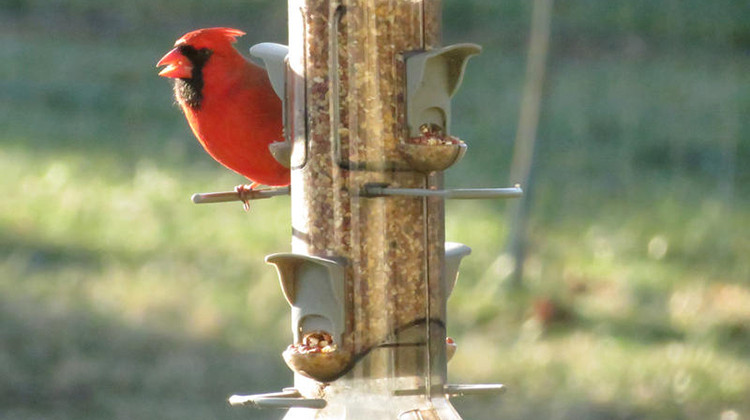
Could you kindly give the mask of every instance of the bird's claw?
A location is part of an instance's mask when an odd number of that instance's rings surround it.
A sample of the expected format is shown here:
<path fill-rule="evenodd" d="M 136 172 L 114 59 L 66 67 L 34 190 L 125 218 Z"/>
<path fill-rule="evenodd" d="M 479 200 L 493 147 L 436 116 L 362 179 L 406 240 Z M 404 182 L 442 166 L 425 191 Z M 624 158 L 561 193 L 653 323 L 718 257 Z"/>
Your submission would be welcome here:
<path fill-rule="evenodd" d="M 250 199 L 249 194 L 254 191 L 255 184 L 242 184 L 236 186 L 234 190 L 237 192 L 239 200 L 243 203 L 243 208 L 247 213 L 250 208 L 249 201 Z"/>

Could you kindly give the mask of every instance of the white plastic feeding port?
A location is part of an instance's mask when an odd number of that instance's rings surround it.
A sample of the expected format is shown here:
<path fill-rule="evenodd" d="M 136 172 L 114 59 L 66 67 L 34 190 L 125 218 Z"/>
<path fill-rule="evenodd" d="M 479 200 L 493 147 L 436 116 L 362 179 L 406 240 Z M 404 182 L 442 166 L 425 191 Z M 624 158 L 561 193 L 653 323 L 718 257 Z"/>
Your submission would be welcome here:
<path fill-rule="evenodd" d="M 285 81 L 285 72 L 286 66 L 285 61 L 288 54 L 288 46 L 274 43 L 260 43 L 251 47 L 249 51 L 251 55 L 262 60 L 267 72 L 273 88 L 279 98 L 285 101 L 285 91 L 284 87 Z"/>
<path fill-rule="evenodd" d="M 292 307 L 292 324 L 294 343 L 283 352 L 282 356 L 289 367 L 295 372 L 321 382 L 330 382 L 345 374 L 350 365 L 351 353 L 341 345 L 345 327 L 344 300 L 344 265 L 329 259 L 291 253 L 272 254 L 266 258 L 267 262 L 275 265 L 279 274 L 282 290 L 287 300 Z"/>
<path fill-rule="evenodd" d="M 463 244 L 455 242 L 445 242 L 445 267 L 444 271 L 445 287 L 445 294 L 446 298 L 450 296 L 458 278 L 459 267 L 462 259 L 471 253 L 471 248 Z"/>
<path fill-rule="evenodd" d="M 287 66 L 286 61 L 288 53 L 288 46 L 274 43 L 260 43 L 250 47 L 250 54 L 262 60 L 272 86 L 275 92 L 282 102 L 282 109 L 286 111 L 286 90 L 285 86 L 287 73 L 286 70 Z M 287 140 L 269 144 L 269 150 L 276 160 L 287 168 L 291 167 L 291 142 Z"/>
<path fill-rule="evenodd" d="M 464 43 L 444 47 L 410 55 L 406 57 L 407 101 L 407 121 L 410 137 L 418 137 L 420 133 L 420 127 L 425 124 L 434 124 L 443 128 L 446 134 L 450 134 L 450 116 L 451 110 L 450 99 L 457 91 L 461 83 L 466 65 L 470 57 L 481 53 L 481 47 L 475 44 Z"/>
<path fill-rule="evenodd" d="M 295 343 L 300 341 L 303 334 L 314 331 L 325 331 L 332 335 L 335 343 L 340 343 L 345 326 L 344 315 L 344 268 L 342 264 L 333 260 L 293 253 L 279 253 L 266 256 L 266 262 L 276 266 L 284 296 L 292 308 L 292 324 Z"/>

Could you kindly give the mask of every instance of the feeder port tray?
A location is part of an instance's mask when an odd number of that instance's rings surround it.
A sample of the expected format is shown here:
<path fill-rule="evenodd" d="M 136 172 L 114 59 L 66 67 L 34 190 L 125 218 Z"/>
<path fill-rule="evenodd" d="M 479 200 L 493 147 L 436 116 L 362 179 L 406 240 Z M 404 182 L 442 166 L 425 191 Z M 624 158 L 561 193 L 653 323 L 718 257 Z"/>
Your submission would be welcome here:
<path fill-rule="evenodd" d="M 351 359 L 350 353 L 344 351 L 340 351 L 335 345 L 328 350 L 309 352 L 300 351 L 298 345 L 291 345 L 284 351 L 282 355 L 285 362 L 293 371 L 320 382 L 330 382 L 337 379 L 346 373 Z"/>
<path fill-rule="evenodd" d="M 463 141 L 459 143 L 427 144 L 407 143 L 398 144 L 398 150 L 404 158 L 414 170 L 427 173 L 437 171 L 443 171 L 459 161 L 465 154 L 467 147 Z"/>

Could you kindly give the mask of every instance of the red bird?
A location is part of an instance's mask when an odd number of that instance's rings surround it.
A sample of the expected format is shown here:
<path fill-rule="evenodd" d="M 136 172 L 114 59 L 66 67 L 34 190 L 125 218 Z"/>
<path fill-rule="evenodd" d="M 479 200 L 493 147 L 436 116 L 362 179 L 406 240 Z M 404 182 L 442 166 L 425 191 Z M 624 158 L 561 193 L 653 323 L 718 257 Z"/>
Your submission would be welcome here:
<path fill-rule="evenodd" d="M 235 188 L 241 196 L 261 184 L 271 186 L 284 186 L 290 184 L 290 172 L 273 157 L 268 148 L 269 144 L 283 140 L 282 108 L 281 101 L 275 93 L 264 69 L 244 58 L 232 45 L 245 32 L 229 28 L 206 28 L 187 33 L 176 41 L 175 48 L 170 51 L 157 63 L 157 67 L 166 66 L 158 75 L 174 79 L 174 91 L 176 99 L 183 111 L 194 134 L 207 152 L 222 165 L 250 179 L 253 183 Z"/>

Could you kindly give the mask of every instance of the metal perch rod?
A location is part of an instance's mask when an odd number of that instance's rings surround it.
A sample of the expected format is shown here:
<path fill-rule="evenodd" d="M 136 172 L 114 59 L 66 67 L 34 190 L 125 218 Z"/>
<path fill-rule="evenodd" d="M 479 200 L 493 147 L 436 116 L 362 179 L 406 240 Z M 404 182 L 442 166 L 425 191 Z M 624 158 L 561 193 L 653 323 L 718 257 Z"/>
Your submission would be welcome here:
<path fill-rule="evenodd" d="M 454 397 L 481 395 L 495 395 L 504 393 L 506 391 L 506 387 L 502 384 L 445 384 L 443 388 L 444 392 L 447 396 Z M 394 395 L 398 396 L 419 395 L 425 392 L 424 388 L 416 388 L 418 389 L 404 390 L 395 390 Z"/>
<path fill-rule="evenodd" d="M 378 184 L 369 184 L 364 187 L 361 196 L 368 197 L 399 196 L 430 197 L 440 197 L 448 199 L 494 199 L 517 198 L 523 196 L 523 189 L 519 186 L 507 188 L 481 188 L 436 190 L 407 188 L 392 188 Z M 240 193 L 236 191 L 226 191 L 224 192 L 196 193 L 191 198 L 194 204 L 215 203 L 237 201 L 244 201 Z M 250 200 L 266 199 L 272 197 L 291 194 L 288 186 L 283 188 L 263 189 L 245 192 L 244 198 Z"/>
<path fill-rule="evenodd" d="M 320 409 L 324 408 L 328 403 L 322 399 L 313 399 L 305 398 L 295 389 L 285 389 L 284 391 L 275 393 L 248 395 L 234 395 L 229 398 L 230 405 L 235 406 L 253 406 L 259 408 L 284 408 L 286 409 L 296 407 Z"/>
<path fill-rule="evenodd" d="M 327 404 L 326 400 L 314 398 L 305 398 L 295 388 L 286 388 L 285 391 L 265 394 L 245 395 L 233 395 L 228 399 L 231 406 L 252 406 L 258 408 L 290 408 L 297 407 L 317 409 L 325 408 Z M 456 397 L 476 395 L 485 395 L 502 394 L 507 390 L 503 384 L 445 384 L 443 388 L 445 394 L 452 397 Z M 425 392 L 424 387 L 410 390 L 395 390 L 394 395 L 399 396 L 420 395 Z"/>
<path fill-rule="evenodd" d="M 263 189 L 248 191 L 241 195 L 239 192 L 235 191 L 200 193 L 193 194 L 191 200 L 196 204 L 215 203 L 235 201 L 244 201 L 244 199 L 252 200 L 265 199 L 276 196 L 289 195 L 290 191 L 289 187 L 280 187 L 282 188 Z"/>
<path fill-rule="evenodd" d="M 364 186 L 362 196 L 369 197 L 396 196 L 437 197 L 442 197 L 448 199 L 487 199 L 516 198 L 523 196 L 523 191 L 519 185 L 509 188 L 482 188 L 460 189 L 431 190 L 427 189 L 401 188 L 392 188 L 378 184 L 369 184 Z"/>

